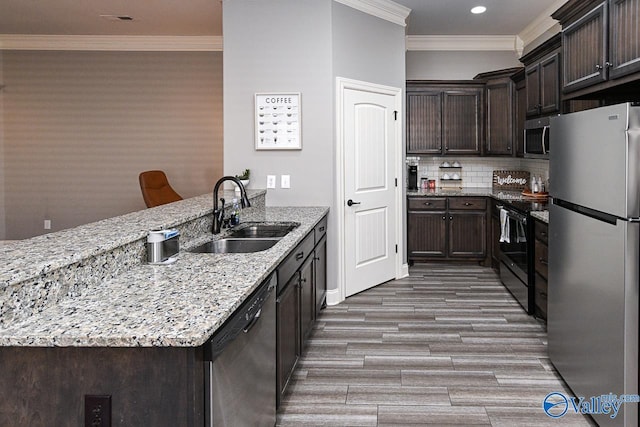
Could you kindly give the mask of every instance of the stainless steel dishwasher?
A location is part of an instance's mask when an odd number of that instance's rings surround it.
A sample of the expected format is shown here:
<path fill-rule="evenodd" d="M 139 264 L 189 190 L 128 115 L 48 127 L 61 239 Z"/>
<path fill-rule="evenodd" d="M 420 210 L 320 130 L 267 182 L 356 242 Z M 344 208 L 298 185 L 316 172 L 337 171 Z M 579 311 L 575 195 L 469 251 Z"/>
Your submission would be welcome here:
<path fill-rule="evenodd" d="M 273 427 L 276 421 L 276 318 L 275 291 L 277 280 L 275 273 L 264 282 L 205 345 L 205 426 L 266 426 Z"/>

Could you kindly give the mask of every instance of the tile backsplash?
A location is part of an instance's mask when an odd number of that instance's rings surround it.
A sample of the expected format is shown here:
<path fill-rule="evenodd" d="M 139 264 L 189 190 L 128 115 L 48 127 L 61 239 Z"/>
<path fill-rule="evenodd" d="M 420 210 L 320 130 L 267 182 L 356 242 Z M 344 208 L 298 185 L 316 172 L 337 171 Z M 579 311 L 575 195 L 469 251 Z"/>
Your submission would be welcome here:
<path fill-rule="evenodd" d="M 486 157 L 442 156 L 420 156 L 418 174 L 418 185 L 421 181 L 421 178 L 436 179 L 438 188 L 471 187 L 492 187 L 493 170 L 522 170 L 529 171 L 531 175 L 540 177 L 547 184 L 549 165 L 548 160 L 515 158 Z M 458 169 L 441 169 L 440 165 L 444 162 L 454 163 L 456 161 L 462 166 Z M 440 178 L 446 173 L 452 176 L 455 172 L 460 175 L 461 180 L 448 182 Z M 416 155 L 408 158 L 417 158 Z"/>

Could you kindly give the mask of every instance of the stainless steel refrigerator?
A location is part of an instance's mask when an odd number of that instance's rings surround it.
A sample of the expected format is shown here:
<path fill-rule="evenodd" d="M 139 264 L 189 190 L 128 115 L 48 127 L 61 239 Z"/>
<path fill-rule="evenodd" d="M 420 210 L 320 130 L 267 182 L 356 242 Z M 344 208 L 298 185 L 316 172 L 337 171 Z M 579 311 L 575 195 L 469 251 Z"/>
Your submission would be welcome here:
<path fill-rule="evenodd" d="M 612 393 L 619 396 L 638 394 L 638 337 L 640 238 L 640 108 L 626 103 L 551 118 L 550 190 L 552 200 L 549 223 L 548 346 L 551 361 L 577 397 L 591 398 Z M 605 415 L 594 415 L 594 419 L 602 426 L 638 426 L 638 403 L 625 403 L 615 418 Z"/>

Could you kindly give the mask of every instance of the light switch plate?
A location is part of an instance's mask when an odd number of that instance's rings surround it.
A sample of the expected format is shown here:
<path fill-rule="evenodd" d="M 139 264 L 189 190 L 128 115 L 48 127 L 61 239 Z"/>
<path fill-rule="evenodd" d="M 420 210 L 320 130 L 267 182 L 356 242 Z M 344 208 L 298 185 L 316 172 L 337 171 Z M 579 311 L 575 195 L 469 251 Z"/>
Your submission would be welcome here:
<path fill-rule="evenodd" d="M 267 189 L 275 189 L 276 187 L 276 176 L 274 175 L 267 175 Z"/>
<path fill-rule="evenodd" d="M 286 189 L 290 188 L 290 175 L 282 175 L 281 178 L 281 188 Z"/>

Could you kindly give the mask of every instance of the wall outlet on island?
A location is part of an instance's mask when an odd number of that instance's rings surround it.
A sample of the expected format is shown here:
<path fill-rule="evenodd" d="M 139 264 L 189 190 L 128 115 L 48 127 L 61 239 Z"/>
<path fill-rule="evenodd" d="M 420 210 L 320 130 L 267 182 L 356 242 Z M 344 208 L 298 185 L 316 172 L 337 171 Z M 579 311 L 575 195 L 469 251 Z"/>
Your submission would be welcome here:
<path fill-rule="evenodd" d="M 44 229 L 46 230 L 50 230 L 51 228 L 51 220 L 49 219 L 45 219 L 44 222 Z"/>

